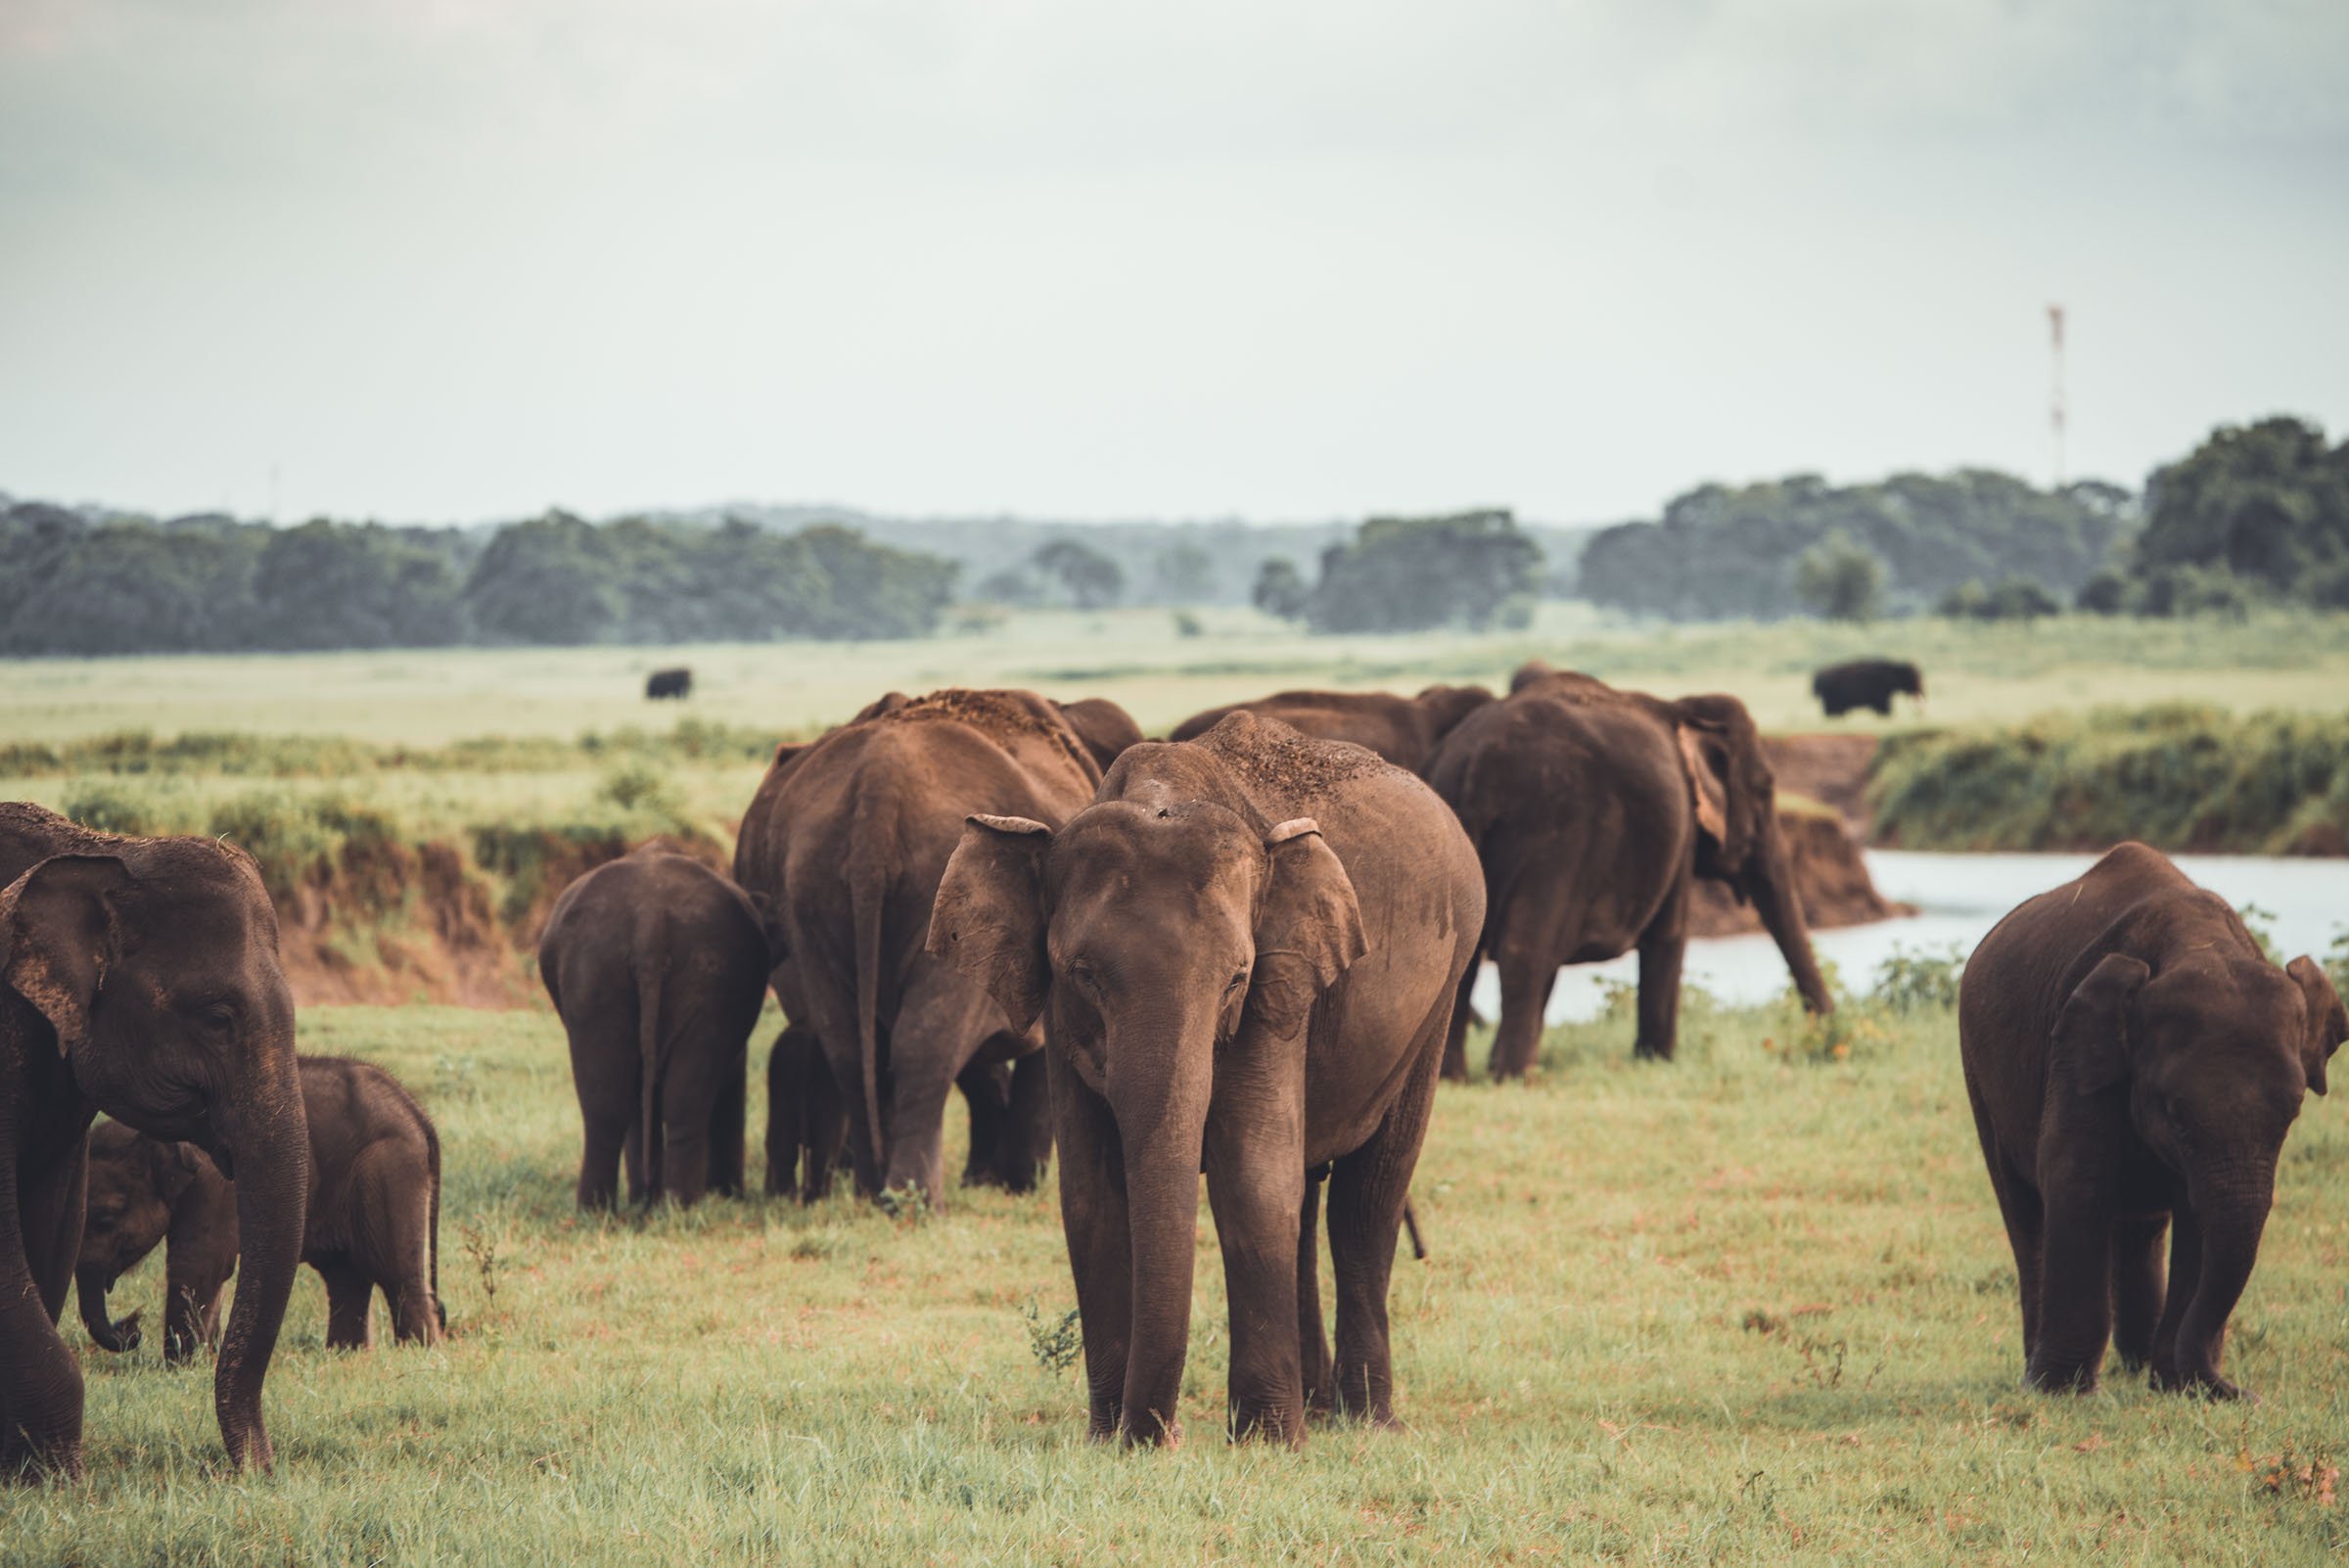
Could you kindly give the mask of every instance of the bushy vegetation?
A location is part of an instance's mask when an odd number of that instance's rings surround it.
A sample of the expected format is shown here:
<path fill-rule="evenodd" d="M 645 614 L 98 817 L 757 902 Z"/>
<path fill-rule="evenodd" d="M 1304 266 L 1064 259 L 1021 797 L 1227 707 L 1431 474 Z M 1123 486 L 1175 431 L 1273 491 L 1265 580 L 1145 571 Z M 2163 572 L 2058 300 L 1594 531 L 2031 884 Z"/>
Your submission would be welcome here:
<path fill-rule="evenodd" d="M 2137 710 L 2101 709 L 2083 715 L 2048 714 L 2018 725 L 1977 726 L 1887 736 L 1871 764 L 1869 791 L 1879 839 L 1918 850 L 2099 850 L 2132 837 L 2169 851 L 2349 853 L 2349 716 L 2268 712 L 2240 717 L 2209 707 L 2166 705 Z"/>
<path fill-rule="evenodd" d="M 2134 519 L 2134 497 L 2113 485 L 2086 481 L 2047 492 L 2007 474 L 1963 469 L 1944 477 L 1905 473 L 1876 484 L 1837 486 L 1813 474 L 1735 487 L 1710 484 L 1675 498 L 1658 521 L 1622 524 L 1593 535 L 1581 556 L 1580 592 L 1596 603 L 1679 619 L 1781 618 L 1811 610 L 1844 614 L 1821 603 L 1816 568 L 1808 578 L 1799 564 L 1840 534 L 1830 555 L 1860 555 L 1881 564 L 1883 610 L 1897 614 L 1926 610 L 1962 585 L 2020 576 L 2069 599 L 2099 566 Z"/>
<path fill-rule="evenodd" d="M 2349 609 L 2349 440 L 2328 447 L 2322 428 L 2311 422 L 2278 416 L 2243 427 L 2222 426 L 2188 457 L 2156 471 L 2147 487 L 2145 526 L 2133 553 L 2133 568 L 2112 607 L 2160 614 L 2179 608 L 2213 608 L 2250 596 L 2295 599 L 2335 609 Z"/>
<path fill-rule="evenodd" d="M 952 590 L 952 563 L 874 543 L 849 530 L 819 523 L 786 534 L 734 519 L 713 526 L 629 519 L 599 527 L 557 511 L 479 536 L 458 530 L 397 529 L 318 519 L 285 530 L 213 514 L 160 523 L 23 502 L 0 511 L 0 653 L 87 655 L 154 651 L 433 647 L 479 641 L 548 644 L 903 637 L 927 634 Z"/>
<path fill-rule="evenodd" d="M 1328 546 L 1321 555 L 1319 579 L 1309 589 L 1292 562 L 1277 557 L 1263 564 L 1253 593 L 1254 603 L 1270 614 L 1301 619 L 1314 632 L 1404 631 L 1451 625 L 1481 631 L 1497 625 L 1520 627 L 1529 624 L 1542 578 L 1543 551 L 1505 510 L 1485 510 L 1439 517 L 1370 519 L 1353 538 Z"/>
<path fill-rule="evenodd" d="M 302 1013 L 302 1047 L 377 1060 L 414 1088 L 438 1123 L 447 1163 L 439 1277 L 452 1331 L 443 1347 L 330 1354 L 316 1279 L 301 1277 L 266 1395 L 279 1467 L 268 1482 L 221 1476 L 207 1369 L 95 1352 L 65 1319 L 88 1377 L 89 1486 L 0 1492 L 0 1556 L 28 1562 L 644 1564 L 829 1563 L 2124 1561 L 2280 1565 L 2338 1561 L 2349 1528 L 2336 1497 L 2349 1381 L 2338 1293 L 2349 1193 L 2349 1126 L 2333 1101 L 2312 1100 L 2290 1136 L 2258 1271 L 2236 1314 L 2228 1364 L 2266 1403 L 2223 1407 L 2152 1393 L 2117 1369 L 2092 1399 L 2021 1391 L 2013 1272 L 1967 1112 L 1948 1012 L 1867 1013 L 1837 1057 L 1795 1008 L 1720 1009 L 1696 997 L 1683 1020 L 1681 1062 L 1634 1066 L 1628 1014 L 1550 1032 L 1532 1086 L 1445 1086 L 1414 1188 L 1432 1259 L 1398 1258 L 1391 1306 L 1405 1432 L 1319 1427 L 1297 1453 L 1222 1441 L 1227 1306 L 1211 1218 L 1203 1209 L 1181 1449 L 1130 1454 L 1085 1442 L 1082 1375 L 1055 1335 L 1072 1304 L 1055 1195 L 954 1191 L 945 1210 L 898 1220 L 839 1194 L 817 1206 L 721 1200 L 646 1219 L 579 1217 L 571 1200 L 579 1135 L 560 1030 L 544 1010 L 328 1008 Z M 117 1287 L 117 1308 L 157 1314 L 161 1260 Z"/>

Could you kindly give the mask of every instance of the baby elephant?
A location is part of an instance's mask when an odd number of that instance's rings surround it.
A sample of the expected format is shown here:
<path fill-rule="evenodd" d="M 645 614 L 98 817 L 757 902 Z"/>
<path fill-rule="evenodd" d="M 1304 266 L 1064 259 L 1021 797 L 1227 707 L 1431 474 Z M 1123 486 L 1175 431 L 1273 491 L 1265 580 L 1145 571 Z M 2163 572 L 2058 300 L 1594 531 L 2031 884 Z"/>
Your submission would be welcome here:
<path fill-rule="evenodd" d="M 2349 1015 L 2323 970 L 2305 955 L 2279 970 L 2223 899 L 2196 887 L 2161 853 L 2134 842 L 2115 849 L 2079 879 L 2023 903 L 1986 937 L 1963 971 L 1959 1022 L 1964 1074 L 1985 1159 L 2010 1239 L 2019 1279 L 2027 1381 L 2038 1388 L 2094 1391 L 2109 1336 L 2129 1365 L 2150 1363 L 2154 1387 L 2234 1399 L 2243 1393 L 2219 1373 L 2226 1324 L 2255 1265 L 2281 1144 L 2309 1090 L 2326 1093 L 2327 1060 L 2349 1033 Z"/>
<path fill-rule="evenodd" d="M 439 1146 L 433 1123 L 394 1078 L 372 1065 L 340 1057 L 304 1056 L 298 1063 L 309 1128 L 311 1183 L 301 1261 L 316 1268 L 328 1288 L 330 1347 L 356 1348 L 371 1344 L 370 1307 L 376 1287 L 384 1289 L 396 1338 L 436 1344 L 446 1325 L 437 1289 L 437 1240 L 440 1183 Z M 138 1312 L 116 1324 L 109 1318 L 105 1295 L 160 1242 L 166 1242 L 165 1359 L 180 1362 L 214 1339 L 222 1288 L 236 1268 L 239 1244 L 235 1188 L 196 1145 L 159 1140 L 108 1120 L 91 1131 L 86 1218 L 76 1275 L 81 1314 L 93 1342 L 108 1351 L 126 1351 L 139 1344 Z"/>
<path fill-rule="evenodd" d="M 584 1128 L 584 1147 L 576 1195 L 580 1208 L 609 1208 L 616 1199 L 623 1151 L 632 1199 L 643 1204 L 667 1196 L 688 1206 L 710 1190 L 743 1194 L 747 1042 L 763 1004 L 771 962 L 765 919 L 741 888 L 657 839 L 573 882 L 557 902 L 537 948 L 540 976 L 566 1029 Z"/>

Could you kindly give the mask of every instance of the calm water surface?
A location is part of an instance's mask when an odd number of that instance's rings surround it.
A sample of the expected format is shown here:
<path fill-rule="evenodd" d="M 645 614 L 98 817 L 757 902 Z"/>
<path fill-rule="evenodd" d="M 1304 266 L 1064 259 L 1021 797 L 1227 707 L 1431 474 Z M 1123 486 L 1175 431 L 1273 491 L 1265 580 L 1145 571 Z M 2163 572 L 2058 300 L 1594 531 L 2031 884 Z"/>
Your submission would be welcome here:
<path fill-rule="evenodd" d="M 1876 886 L 1886 898 L 1918 906 L 1917 916 L 1814 934 L 1814 945 L 1821 961 L 1837 964 L 1846 985 L 1859 992 L 1870 988 L 1878 965 L 1897 948 L 1968 951 L 2013 905 L 2081 874 L 2097 856 L 2082 854 L 1962 854 L 1870 850 L 1865 857 Z M 2272 937 L 2285 956 L 2306 952 L 2321 956 L 2349 925 L 2349 860 L 2180 854 L 2174 859 L 2187 874 L 2239 907 L 2249 902 L 2268 912 Z M 1789 981 L 1783 960 L 1767 935 L 1692 941 L 1684 966 L 1684 980 L 1735 1004 L 1764 1001 L 1783 990 Z M 1592 1017 L 1603 1003 L 1599 980 L 1635 981 L 1636 957 L 1630 955 L 1612 962 L 1562 970 L 1546 1015 L 1552 1023 Z M 1488 1019 L 1498 1014 L 1498 981 L 1489 964 L 1476 990 L 1477 1004 Z"/>

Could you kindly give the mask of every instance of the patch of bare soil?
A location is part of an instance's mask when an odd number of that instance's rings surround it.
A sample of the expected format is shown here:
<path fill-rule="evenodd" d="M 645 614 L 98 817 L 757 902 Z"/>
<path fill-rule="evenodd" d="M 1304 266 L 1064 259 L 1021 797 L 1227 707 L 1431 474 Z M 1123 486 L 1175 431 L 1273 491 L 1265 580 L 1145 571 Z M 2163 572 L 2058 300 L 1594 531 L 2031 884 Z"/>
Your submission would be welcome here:
<path fill-rule="evenodd" d="M 1853 837 L 1865 844 L 1872 827 L 1865 793 L 1867 770 L 1878 742 L 1871 734 L 1800 734 L 1763 737 L 1763 750 L 1778 789 L 1809 797 L 1835 809 Z"/>
<path fill-rule="evenodd" d="M 1914 906 L 1886 899 L 1875 890 L 1861 853 L 1861 844 L 1836 815 L 1781 810 L 1779 826 L 1786 840 L 1807 923 L 1813 930 L 1857 925 L 1917 913 Z M 1705 937 L 1740 935 L 1765 929 L 1755 909 L 1738 902 L 1727 885 L 1700 879 L 1695 885 L 1690 934 Z"/>

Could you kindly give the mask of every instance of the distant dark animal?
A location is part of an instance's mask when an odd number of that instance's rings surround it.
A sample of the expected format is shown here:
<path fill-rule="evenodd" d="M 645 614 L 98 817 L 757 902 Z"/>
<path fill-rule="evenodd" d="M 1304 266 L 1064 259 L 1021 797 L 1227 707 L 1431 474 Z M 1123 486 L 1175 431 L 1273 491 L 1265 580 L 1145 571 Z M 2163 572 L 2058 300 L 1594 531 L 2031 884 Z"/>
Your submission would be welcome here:
<path fill-rule="evenodd" d="M 1483 949 L 1500 971 L 1501 1008 L 1491 1060 L 1496 1079 L 1522 1075 L 1531 1067 L 1559 965 L 1600 961 L 1639 951 L 1636 1054 L 1669 1059 L 1675 1051 L 1681 978 L 1696 878 L 1725 883 L 1758 909 L 1811 1011 L 1831 1012 L 1833 999 L 1817 966 L 1775 805 L 1774 782 L 1749 713 L 1734 697 L 1708 694 L 1672 701 L 1615 689 L 1588 675 L 1538 666 L 1520 671 L 1509 698 L 1477 708 L 1447 736 L 1423 768 L 1426 779 L 1454 810 L 1481 858 L 1488 886 Z M 1444 1063 L 1447 1077 L 1465 1079 L 1464 1037 L 1469 1015 L 1465 982 Z"/>
<path fill-rule="evenodd" d="M 1417 773 L 1445 736 L 1469 714 L 1494 701 L 1494 694 L 1482 686 L 1433 685 L 1408 698 L 1387 692 L 1284 691 L 1266 698 L 1211 709 L 1187 718 L 1173 730 L 1170 739 L 1183 742 L 1203 736 L 1230 713 L 1243 710 L 1267 717 L 1276 718 L 1307 735 L 1319 739 L 1347 741 L 1365 747 L 1389 762 Z"/>
<path fill-rule="evenodd" d="M 83 1377 L 56 1324 L 77 1263 L 85 1207 L 88 1127 L 99 1110 L 158 1137 L 198 1142 L 236 1179 L 243 1274 L 215 1369 L 214 1407 L 232 1467 L 269 1468 L 272 1453 L 260 1395 L 301 1251 L 311 1148 L 296 1065 L 294 1002 L 279 958 L 278 919 L 252 855 L 211 838 L 138 838 L 91 832 L 36 806 L 0 804 L 0 1486 L 31 1470 L 69 1480 L 82 1476 Z"/>
<path fill-rule="evenodd" d="M 692 671 L 686 666 L 653 671 L 649 676 L 646 685 L 645 695 L 648 700 L 670 698 L 682 699 L 691 695 Z"/>
<path fill-rule="evenodd" d="M 2078 879 L 2021 903 L 1982 940 L 1963 970 L 1958 1019 L 1964 1077 L 1990 1176 L 2010 1240 L 2018 1278 L 2027 1382 L 2042 1389 L 2094 1391 L 2109 1336 L 2128 1364 L 2150 1364 L 2153 1386 L 2229 1399 L 2242 1392 L 2219 1372 L 2227 1322 L 2256 1263 L 2281 1146 L 2307 1092 L 2326 1093 L 2328 1060 L 2349 1033 L 2349 1016 L 2324 971 L 2305 955 L 2279 969 L 2225 900 L 2197 887 L 2158 852 L 2135 842 L 2118 847 Z M 2163 1232 L 2171 1232 L 2165 1280 Z"/>
<path fill-rule="evenodd" d="M 1812 685 L 1814 694 L 1821 703 L 1827 717 L 1840 716 L 1853 709 L 1866 708 L 1889 717 L 1894 694 L 1909 693 L 1921 701 L 1925 693 L 1919 668 L 1912 663 L 1882 660 L 1861 660 L 1823 668 L 1815 673 Z"/>
<path fill-rule="evenodd" d="M 440 1339 L 446 1320 L 436 1288 L 440 1162 L 438 1132 L 419 1105 L 389 1073 L 347 1058 L 305 1056 L 298 1059 L 311 1144 L 311 1185 L 301 1261 L 319 1271 L 329 1295 L 328 1346 L 359 1349 L 371 1344 L 371 1297 L 384 1290 L 395 1338 L 429 1345 Z M 137 1312 L 118 1323 L 110 1320 L 106 1298 L 114 1283 L 161 1242 L 166 1244 L 165 1360 L 180 1362 L 213 1340 L 221 1293 L 239 1256 L 236 1188 L 195 1144 L 160 1140 L 109 1120 L 92 1131 L 87 1214 L 76 1275 L 81 1316 L 93 1342 L 107 1351 L 125 1351 L 138 1345 Z"/>
<path fill-rule="evenodd" d="M 559 899 L 538 946 L 539 973 L 566 1028 L 585 1134 L 576 1200 L 585 1209 L 613 1204 L 624 1152 L 633 1200 L 694 1203 L 709 1189 L 735 1196 L 743 1192 L 747 1043 L 762 1006 L 773 954 L 764 909 L 726 879 L 658 839 L 576 879 Z"/>

